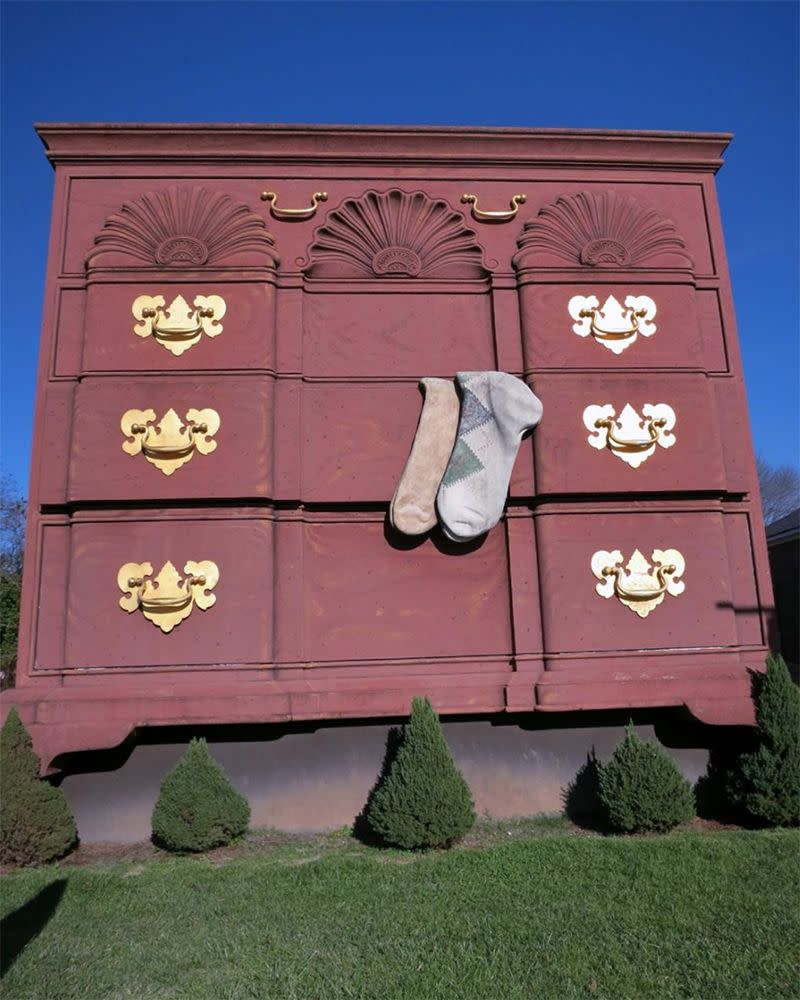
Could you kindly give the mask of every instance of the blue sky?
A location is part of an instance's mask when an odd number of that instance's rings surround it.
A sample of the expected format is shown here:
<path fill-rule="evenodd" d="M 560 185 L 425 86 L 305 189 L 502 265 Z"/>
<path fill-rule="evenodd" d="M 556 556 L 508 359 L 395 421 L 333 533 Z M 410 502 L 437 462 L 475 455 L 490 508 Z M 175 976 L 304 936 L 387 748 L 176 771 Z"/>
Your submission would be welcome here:
<path fill-rule="evenodd" d="M 53 174 L 31 125 L 35 121 L 249 121 L 546 126 L 727 131 L 736 133 L 718 181 L 756 448 L 771 463 L 798 465 L 798 315 L 798 127 L 798 5 L 794 3 L 501 3 L 328 2 L 312 3 L 8 2 L 2 2 L 2 414 L 0 464 L 26 492 Z"/>

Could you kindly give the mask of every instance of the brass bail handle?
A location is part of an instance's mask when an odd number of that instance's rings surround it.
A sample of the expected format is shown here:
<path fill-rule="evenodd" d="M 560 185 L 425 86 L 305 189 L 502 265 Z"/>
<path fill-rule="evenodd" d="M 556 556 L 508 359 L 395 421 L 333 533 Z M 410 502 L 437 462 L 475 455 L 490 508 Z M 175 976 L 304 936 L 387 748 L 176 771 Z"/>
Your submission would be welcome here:
<path fill-rule="evenodd" d="M 145 586 L 149 579 L 141 576 L 128 578 L 127 584 L 130 589 L 136 592 L 136 599 L 139 606 L 167 611 L 183 608 L 194 600 L 193 586 L 205 586 L 207 581 L 205 575 L 188 574 L 184 578 L 185 590 L 184 594 L 178 596 L 171 594 L 160 598 L 156 591 L 145 597 Z"/>
<path fill-rule="evenodd" d="M 509 221 L 517 216 L 520 205 L 525 203 L 527 196 L 523 193 L 513 195 L 510 201 L 511 208 L 507 210 L 482 210 L 478 208 L 478 195 L 469 193 L 464 193 L 461 198 L 462 204 L 471 204 L 471 214 L 475 220 L 491 223 L 496 223 Z"/>
<path fill-rule="evenodd" d="M 678 568 L 673 564 L 657 567 L 655 572 L 659 587 L 654 588 L 634 590 L 627 590 L 620 579 L 621 567 L 607 566 L 602 569 L 602 575 L 606 577 L 614 577 L 614 589 L 617 597 L 632 602 L 653 600 L 663 595 L 666 591 L 669 582 L 664 577 L 674 574 Z"/>
<path fill-rule="evenodd" d="M 185 443 L 181 445 L 169 444 L 161 445 L 156 440 L 150 441 L 152 428 L 149 424 L 133 423 L 130 428 L 131 434 L 142 436 L 142 449 L 146 454 L 157 455 L 182 455 L 192 452 L 196 446 L 195 435 L 208 434 L 208 424 L 204 422 L 195 422 L 188 419 L 186 423 L 187 434 Z"/>
<path fill-rule="evenodd" d="M 651 418 L 647 419 L 647 431 L 649 435 L 647 439 L 632 439 L 628 440 L 617 437 L 614 432 L 615 421 L 610 419 L 599 419 L 595 421 L 595 427 L 599 429 L 603 428 L 607 429 L 607 443 L 609 448 L 616 451 L 629 452 L 639 452 L 648 450 L 658 442 L 661 430 L 666 426 L 667 422 L 665 418 Z"/>
<path fill-rule="evenodd" d="M 157 308 L 146 308 L 142 310 L 142 319 L 153 319 L 153 332 L 157 339 L 164 340 L 183 340 L 192 339 L 203 330 L 202 322 L 203 318 L 214 318 L 214 308 L 198 308 L 195 314 L 197 318 L 195 322 L 185 327 L 160 326 L 158 322 L 159 314 L 165 310 Z"/>
<path fill-rule="evenodd" d="M 308 208 L 278 208 L 277 203 L 277 193 L 272 191 L 266 191 L 261 194 L 261 200 L 269 202 L 271 215 L 276 219 L 288 221 L 301 221 L 313 217 L 316 212 L 319 203 L 327 201 L 328 195 L 326 191 L 312 193 L 311 204 Z"/>
<path fill-rule="evenodd" d="M 647 317 L 647 309 L 641 309 L 630 313 L 631 325 L 629 329 L 621 331 L 605 330 L 597 323 L 597 308 L 592 308 L 579 311 L 579 318 L 591 318 L 591 332 L 595 339 L 602 340 L 620 340 L 629 338 L 638 332 L 639 324 L 639 320 Z"/>

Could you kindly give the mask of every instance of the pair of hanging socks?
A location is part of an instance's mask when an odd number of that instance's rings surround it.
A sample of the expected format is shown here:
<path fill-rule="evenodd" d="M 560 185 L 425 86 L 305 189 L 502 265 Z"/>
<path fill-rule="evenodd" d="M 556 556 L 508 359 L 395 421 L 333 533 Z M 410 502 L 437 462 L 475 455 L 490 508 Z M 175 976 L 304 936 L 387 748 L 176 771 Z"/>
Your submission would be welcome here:
<path fill-rule="evenodd" d="M 456 377 L 461 393 L 461 407 L 457 438 L 439 489 L 436 502 L 443 531 L 451 540 L 465 542 L 485 533 L 497 524 L 502 515 L 513 467 L 523 435 L 540 422 L 543 410 L 541 401 L 522 380 L 503 372 L 459 372 Z"/>
<path fill-rule="evenodd" d="M 408 535 L 420 535 L 434 527 L 437 522 L 435 506 L 436 494 L 443 476 L 455 442 L 459 419 L 459 399 L 452 380 L 437 378 L 423 378 L 420 383 L 424 393 L 423 407 L 413 445 L 390 506 L 389 519 L 394 528 Z"/>
<path fill-rule="evenodd" d="M 390 521 L 397 530 L 409 535 L 423 534 L 437 523 L 437 510 L 445 534 L 454 541 L 468 541 L 491 529 L 502 515 L 512 470 L 523 434 L 538 423 L 542 414 L 542 404 L 525 383 L 513 376 L 500 372 L 463 372 L 456 375 L 461 394 L 460 403 L 453 381 L 427 377 L 420 382 L 426 395 L 413 446 L 390 507 Z"/>

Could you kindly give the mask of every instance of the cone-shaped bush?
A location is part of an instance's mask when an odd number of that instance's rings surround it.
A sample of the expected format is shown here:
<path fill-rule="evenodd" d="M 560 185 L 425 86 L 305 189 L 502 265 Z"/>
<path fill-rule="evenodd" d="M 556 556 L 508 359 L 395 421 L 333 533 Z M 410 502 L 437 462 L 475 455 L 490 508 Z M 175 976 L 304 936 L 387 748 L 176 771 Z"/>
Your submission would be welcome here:
<path fill-rule="evenodd" d="M 793 683 L 783 657 L 768 657 L 766 673 L 759 684 L 755 695 L 759 745 L 755 751 L 741 755 L 738 768 L 733 777 L 732 785 L 737 790 L 739 802 L 754 818 L 773 825 L 800 825 L 800 689 Z"/>
<path fill-rule="evenodd" d="M 152 815 L 153 840 L 169 850 L 183 852 L 198 852 L 228 843 L 246 830 L 250 817 L 249 803 L 231 784 L 222 767 L 211 757 L 205 739 L 192 739 L 184 755 L 162 783 L 160 794 Z"/>
<path fill-rule="evenodd" d="M 617 747 L 610 761 L 600 768 L 600 797 L 606 809 L 609 823 L 613 829 L 623 832 L 652 831 L 666 831 L 683 822 L 690 820 L 695 814 L 694 798 L 691 786 L 659 744 L 641 741 L 630 722 L 623 740 Z"/>
<path fill-rule="evenodd" d="M 452 756 L 443 734 L 438 717 L 427 698 L 414 698 L 410 721 L 404 732 L 402 742 L 382 783 L 375 790 L 367 807 L 366 820 L 373 832 L 383 843 L 407 849 L 419 849 L 449 846 L 461 839 L 474 823 L 475 815 L 471 793 Z"/>
<path fill-rule="evenodd" d="M 9 713 L 0 733 L 0 863 L 23 865 L 42 864 L 64 855 L 77 841 L 76 826 L 64 793 L 39 777 L 39 758 L 33 749 L 30 735 L 14 707 Z"/>

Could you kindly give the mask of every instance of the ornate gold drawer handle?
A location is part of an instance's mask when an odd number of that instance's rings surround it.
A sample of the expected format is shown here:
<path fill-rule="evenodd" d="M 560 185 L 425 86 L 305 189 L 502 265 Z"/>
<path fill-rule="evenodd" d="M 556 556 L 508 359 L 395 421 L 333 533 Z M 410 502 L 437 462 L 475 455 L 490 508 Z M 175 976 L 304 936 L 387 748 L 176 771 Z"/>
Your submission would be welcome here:
<path fill-rule="evenodd" d="M 478 196 L 470 193 L 464 193 L 461 198 L 462 204 L 471 204 L 471 213 L 474 219 L 485 222 L 502 222 L 509 221 L 515 218 L 521 205 L 525 203 L 527 196 L 523 194 L 514 194 L 510 200 L 511 210 L 479 210 L 478 205 Z"/>
<path fill-rule="evenodd" d="M 146 619 L 154 623 L 166 634 L 191 614 L 195 605 L 204 611 L 213 606 L 217 597 L 211 593 L 220 578 L 217 565 L 210 561 L 186 562 L 182 576 L 168 560 L 156 577 L 152 578 L 153 569 L 150 563 L 125 563 L 118 571 L 117 583 L 124 595 L 119 601 L 120 607 L 129 614 L 140 609 Z"/>
<path fill-rule="evenodd" d="M 567 309 L 574 322 L 573 331 L 579 336 L 592 338 L 616 354 L 620 354 L 635 342 L 639 335 L 650 338 L 656 331 L 657 327 L 653 321 L 657 311 L 656 303 L 648 295 L 626 296 L 623 307 L 614 295 L 609 295 L 601 307 L 596 295 L 576 295 L 569 300 Z"/>
<path fill-rule="evenodd" d="M 277 193 L 272 191 L 266 191 L 261 194 L 261 200 L 270 202 L 270 213 L 275 219 L 290 221 L 300 221 L 308 219 L 315 215 L 319 203 L 327 201 L 328 197 L 327 192 L 316 192 L 312 194 L 310 207 L 297 209 L 278 208 L 277 203 Z"/>
<path fill-rule="evenodd" d="M 658 442 L 661 431 L 667 424 L 667 420 L 663 418 L 654 419 L 650 417 L 646 422 L 648 437 L 644 439 L 621 439 L 614 434 L 615 421 L 608 419 L 599 419 L 595 421 L 595 428 L 607 428 L 607 436 L 608 446 L 612 451 L 633 452 L 640 452 L 649 450 Z"/>
<path fill-rule="evenodd" d="M 132 409 L 125 412 L 119 423 L 125 439 L 121 448 L 132 457 L 142 452 L 146 459 L 163 473 L 168 476 L 191 459 L 196 451 L 206 456 L 216 449 L 217 443 L 213 438 L 221 426 L 219 414 L 213 409 L 188 409 L 183 422 L 172 407 L 156 424 L 156 413 L 153 409 L 143 410 Z"/>
<path fill-rule="evenodd" d="M 641 618 L 646 618 L 653 609 L 662 603 L 667 594 L 677 597 L 686 589 L 682 579 L 685 569 L 685 557 L 677 550 L 653 550 L 650 562 L 636 549 L 625 567 L 622 566 L 623 556 L 620 550 L 607 551 L 603 550 L 594 553 L 591 560 L 592 573 L 602 582 L 596 584 L 596 591 L 600 596 L 608 599 L 614 596 L 624 605 L 632 610 Z"/>
<path fill-rule="evenodd" d="M 608 404 L 587 406 L 583 413 L 583 424 L 589 432 L 588 444 L 599 450 L 607 449 L 635 470 L 654 454 L 657 446 L 667 450 L 677 442 L 673 432 L 677 418 L 674 410 L 666 403 L 652 404 L 646 403 L 641 406 L 642 416 L 627 402 L 617 417 L 614 405 Z M 647 435 L 643 438 L 642 431 Z"/>
<path fill-rule="evenodd" d="M 174 355 L 179 356 L 200 340 L 202 334 L 216 338 L 223 330 L 221 320 L 227 310 L 223 297 L 215 295 L 196 295 L 191 308 L 182 295 L 178 295 L 167 308 L 163 295 L 143 295 L 136 298 L 132 306 L 132 312 L 137 322 L 133 332 L 143 338 L 151 336 Z"/>
<path fill-rule="evenodd" d="M 633 602 L 650 601 L 663 597 L 667 588 L 666 576 L 674 574 L 677 568 L 675 564 L 656 567 L 655 572 L 657 585 L 653 587 L 644 586 L 638 589 L 627 589 L 622 581 L 621 576 L 624 572 L 621 566 L 605 566 L 602 571 L 603 576 L 614 578 L 614 589 L 618 598 Z"/>
<path fill-rule="evenodd" d="M 592 335 L 598 340 L 623 340 L 631 337 L 638 333 L 640 319 L 644 319 L 648 313 L 645 309 L 629 312 L 630 328 L 623 330 L 604 329 L 600 326 L 597 320 L 598 309 L 594 308 L 586 310 L 580 310 L 579 318 L 591 318 L 590 326 Z"/>

